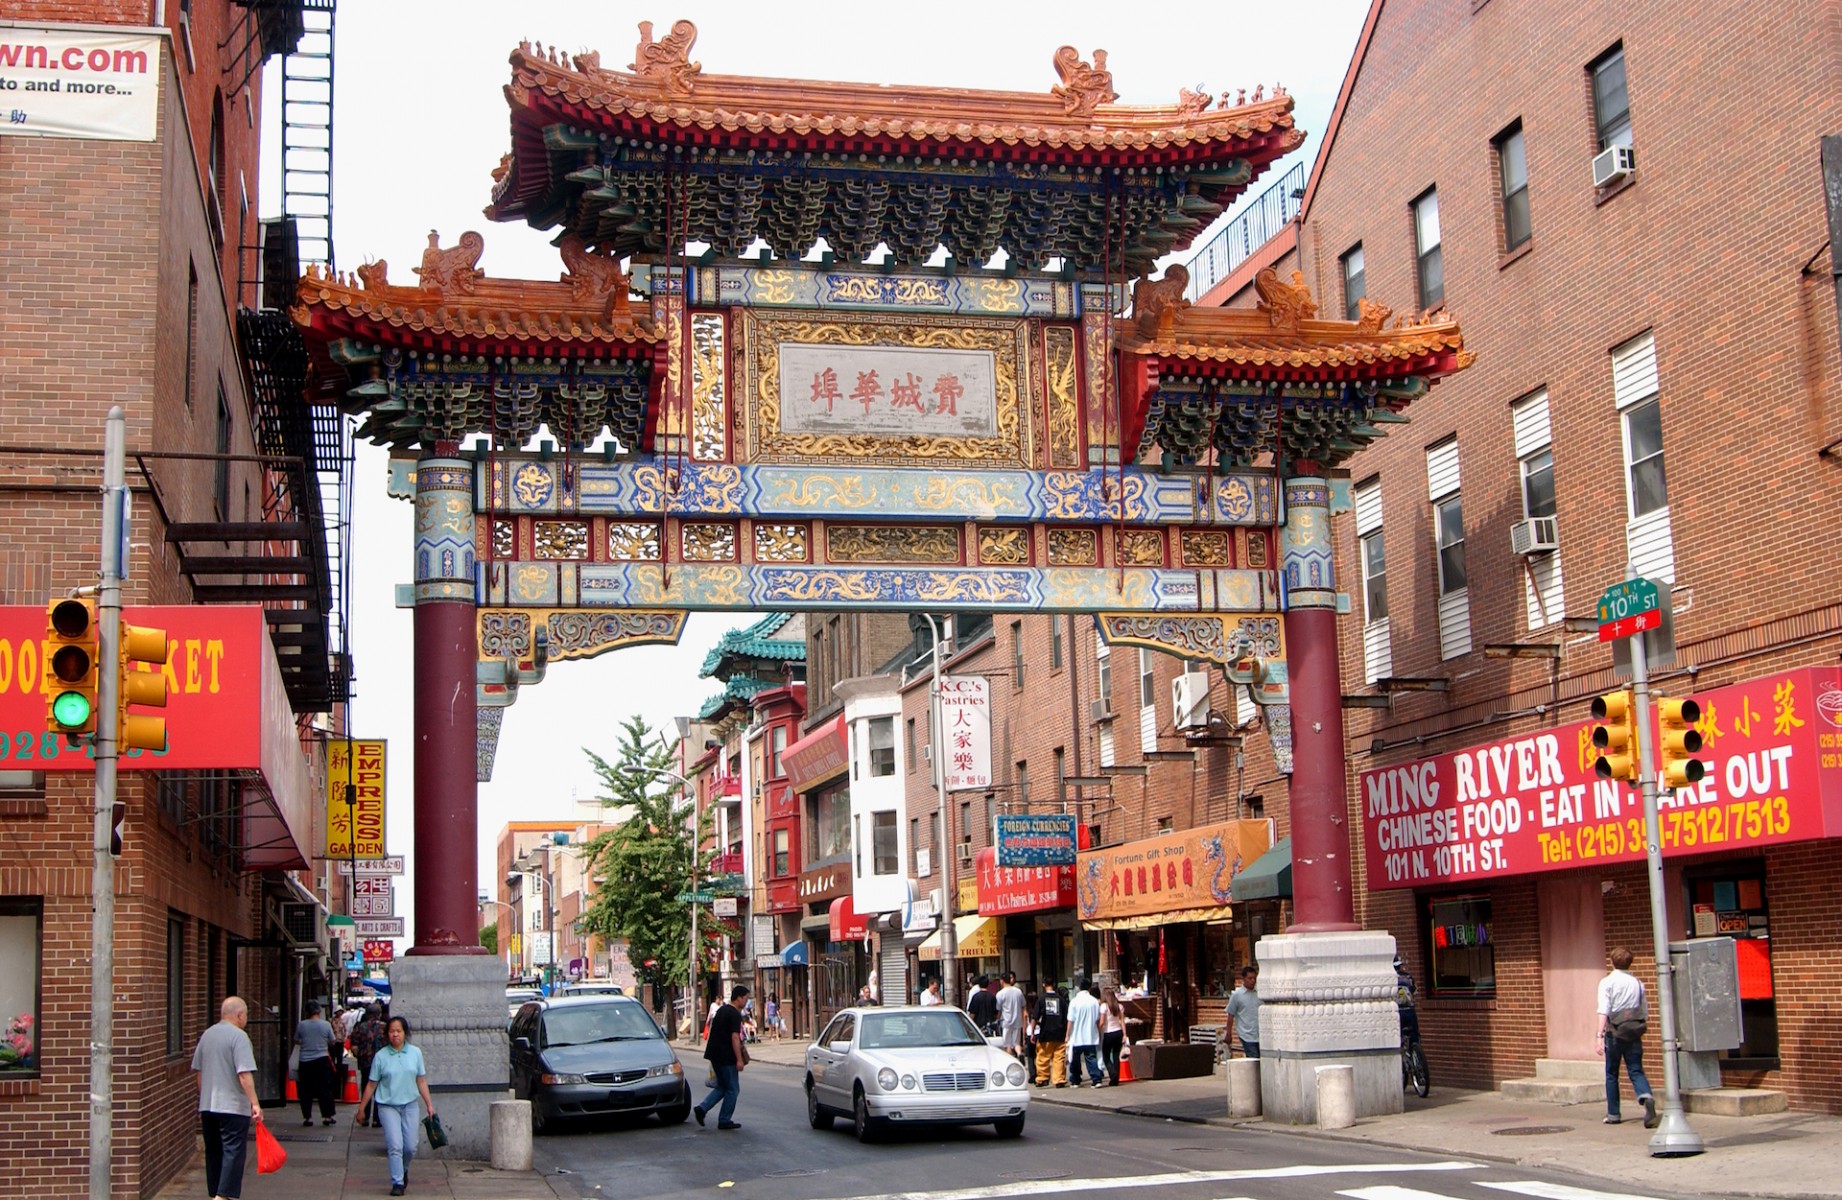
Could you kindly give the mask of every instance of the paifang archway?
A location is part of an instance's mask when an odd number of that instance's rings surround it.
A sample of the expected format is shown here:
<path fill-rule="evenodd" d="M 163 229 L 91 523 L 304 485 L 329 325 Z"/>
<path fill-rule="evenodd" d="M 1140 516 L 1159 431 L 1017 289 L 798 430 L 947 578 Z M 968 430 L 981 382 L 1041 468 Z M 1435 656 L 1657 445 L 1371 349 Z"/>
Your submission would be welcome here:
<path fill-rule="evenodd" d="M 1441 313 L 1400 318 L 1364 300 L 1359 321 L 1322 320 L 1304 283 L 1263 275 L 1257 310 L 1191 308 L 1182 267 L 1146 280 L 1156 258 L 1185 246 L 1271 163 L 1302 142 L 1285 93 L 1220 99 L 1184 91 L 1168 106 L 1119 105 L 1103 54 L 1055 53 L 1060 84 L 1029 94 L 710 75 L 688 56 L 696 31 L 682 21 L 661 41 L 643 32 L 627 70 L 526 45 L 511 55 L 512 147 L 495 173 L 488 217 L 556 230 L 562 274 L 553 282 L 485 278 L 477 232 L 445 248 L 433 234 L 414 281 L 391 282 L 386 264 L 302 279 L 294 316 L 318 362 L 317 386 L 396 452 L 392 489 L 415 503 L 415 847 L 446 870 L 418 872 L 413 955 L 467 954 L 475 901 L 475 800 L 506 704 L 549 661 L 677 637 L 688 610 L 898 609 L 1094 613 L 1106 637 L 1214 660 L 1290 693 L 1296 746 L 1292 794 L 1298 929 L 1352 929 L 1330 517 L 1336 464 L 1384 431 L 1432 381 L 1469 363 L 1457 324 Z M 489 435 L 490 449 L 461 451 L 473 434 Z"/>

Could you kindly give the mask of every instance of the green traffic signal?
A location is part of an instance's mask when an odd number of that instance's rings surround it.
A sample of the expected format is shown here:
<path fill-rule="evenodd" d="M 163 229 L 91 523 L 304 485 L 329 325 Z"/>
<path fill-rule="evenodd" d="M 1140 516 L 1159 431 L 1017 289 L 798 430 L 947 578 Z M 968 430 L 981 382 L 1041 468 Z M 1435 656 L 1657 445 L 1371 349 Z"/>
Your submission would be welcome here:
<path fill-rule="evenodd" d="M 52 709 L 55 720 L 60 726 L 71 729 L 81 729 L 90 720 L 92 713 L 92 704 L 87 696 L 78 691 L 66 691 L 58 694 L 53 700 Z"/>

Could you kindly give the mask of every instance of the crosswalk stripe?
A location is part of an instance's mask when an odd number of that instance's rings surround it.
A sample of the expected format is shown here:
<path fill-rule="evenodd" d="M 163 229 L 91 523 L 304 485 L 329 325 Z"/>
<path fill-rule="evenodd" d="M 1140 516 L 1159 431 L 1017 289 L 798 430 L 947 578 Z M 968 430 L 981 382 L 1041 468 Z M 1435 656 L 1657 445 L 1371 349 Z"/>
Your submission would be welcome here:
<path fill-rule="evenodd" d="M 1634 1193 L 1610 1192 L 1539 1181 L 1515 1181 L 1491 1182 L 1477 1181 L 1483 1186 L 1545 1200 L 1661 1200 L 1656 1197 Z"/>
<path fill-rule="evenodd" d="M 1021 1181 L 960 1189 L 882 1193 L 846 1198 L 850 1200 L 996 1200 L 1084 1191 L 1177 1187 L 1255 1180 L 1304 1178 L 1353 1174 L 1397 1174 L 1433 1171 L 1459 1171 L 1481 1169 L 1483 1164 L 1456 1160 L 1425 1163 L 1380 1163 L 1337 1165 L 1291 1165 L 1282 1167 L 1192 1171 L 1118 1177 Z"/>
<path fill-rule="evenodd" d="M 1337 1195 L 1355 1200 L 1455 1200 L 1445 1193 L 1437 1193 L 1415 1188 L 1404 1187 L 1393 1185 L 1376 1185 L 1368 1187 L 1338 1191 Z"/>

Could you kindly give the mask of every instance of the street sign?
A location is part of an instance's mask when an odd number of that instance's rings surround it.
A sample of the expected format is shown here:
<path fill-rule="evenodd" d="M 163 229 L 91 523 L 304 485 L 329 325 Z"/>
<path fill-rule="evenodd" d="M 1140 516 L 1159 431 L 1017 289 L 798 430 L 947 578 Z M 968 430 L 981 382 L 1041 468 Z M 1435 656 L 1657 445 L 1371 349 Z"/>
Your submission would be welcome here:
<path fill-rule="evenodd" d="M 403 917 L 361 917 L 354 919 L 355 933 L 360 938 L 393 938 L 405 936 L 405 923 Z"/>
<path fill-rule="evenodd" d="M 716 899 L 716 895 L 713 891 L 701 890 L 694 893 L 690 892 L 680 892 L 675 898 L 678 903 L 694 903 L 705 904 L 711 903 Z"/>
<path fill-rule="evenodd" d="M 737 914 L 737 900 L 733 897 L 723 897 L 713 900 L 712 911 L 714 916 L 728 918 L 734 918 Z"/>
<path fill-rule="evenodd" d="M 357 895 L 352 898 L 350 912 L 353 917 L 386 917 L 394 915 L 394 896 L 390 894 L 382 895 Z"/>
<path fill-rule="evenodd" d="M 365 859 L 357 859 L 357 875 L 362 876 L 400 876 L 404 874 L 405 859 L 401 856 Z M 351 860 L 342 859 L 337 861 L 337 872 L 342 875 L 353 875 Z"/>
<path fill-rule="evenodd" d="M 1648 579 L 1638 578 L 1623 581 L 1608 588 L 1600 598 L 1598 608 L 1599 622 L 1598 639 L 1604 643 L 1660 627 L 1662 621 L 1661 602 L 1657 586 Z"/>

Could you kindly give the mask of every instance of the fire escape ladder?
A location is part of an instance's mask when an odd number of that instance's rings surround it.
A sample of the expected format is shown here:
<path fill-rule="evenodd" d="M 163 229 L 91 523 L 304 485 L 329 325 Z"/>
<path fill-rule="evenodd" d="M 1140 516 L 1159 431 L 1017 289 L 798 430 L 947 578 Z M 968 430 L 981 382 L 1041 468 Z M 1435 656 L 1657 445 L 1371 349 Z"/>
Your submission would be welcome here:
<path fill-rule="evenodd" d="M 334 265 L 332 238 L 334 35 L 336 0 L 290 0 L 301 14 L 304 29 L 297 45 L 282 59 L 282 212 L 296 221 L 301 264 Z"/>

